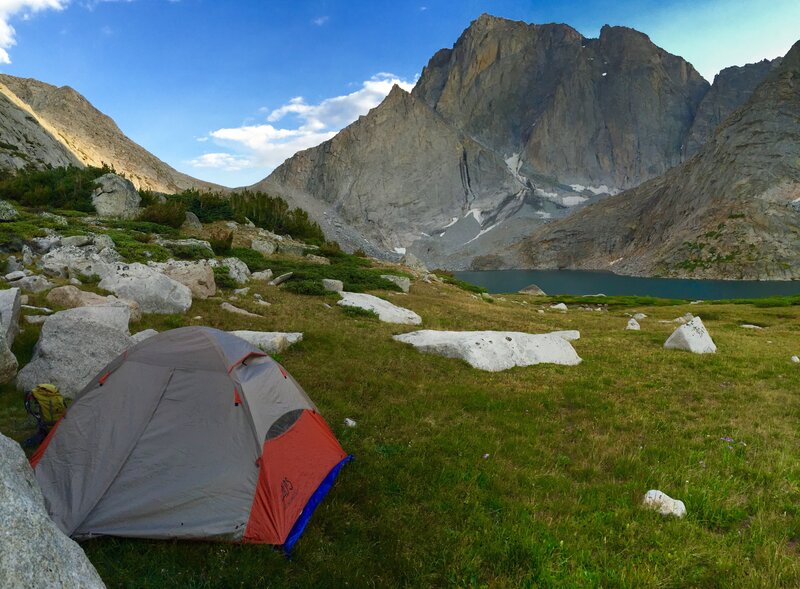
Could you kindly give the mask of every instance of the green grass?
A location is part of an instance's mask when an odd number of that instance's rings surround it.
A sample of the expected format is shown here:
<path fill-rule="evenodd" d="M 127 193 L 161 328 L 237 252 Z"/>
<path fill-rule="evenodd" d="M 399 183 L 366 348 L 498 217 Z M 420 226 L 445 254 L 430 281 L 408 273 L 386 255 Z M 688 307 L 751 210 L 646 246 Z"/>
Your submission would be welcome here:
<path fill-rule="evenodd" d="M 345 291 L 354 292 L 364 292 L 372 290 L 400 291 L 399 287 L 393 283 L 381 277 L 382 274 L 403 274 L 396 271 L 384 268 L 372 268 L 369 260 L 352 255 L 343 254 L 330 257 L 330 265 L 323 265 L 306 262 L 301 258 L 290 258 L 270 257 L 267 266 L 277 276 L 290 271 L 294 273 L 292 279 L 284 284 L 282 288 L 297 294 L 326 294 L 325 290 L 317 287 L 324 278 L 335 279 L 343 282 Z"/>
<path fill-rule="evenodd" d="M 614 296 L 591 301 L 611 304 L 609 312 L 536 313 L 551 300 L 510 294 L 491 305 L 451 286 L 416 282 L 407 296 L 390 292 L 389 299 L 422 315 L 424 328 L 518 330 L 532 332 L 579 328 L 582 338 L 573 344 L 584 362 L 576 367 L 541 365 L 495 373 L 477 371 L 461 361 L 421 353 L 391 339 L 391 335 L 415 329 L 352 316 L 338 306 L 262 284 L 250 285 L 273 305 L 257 320 L 220 312 L 218 300 L 196 301 L 186 316 L 147 316 L 134 330 L 200 323 L 222 328 L 303 331 L 305 341 L 281 354 L 283 363 L 313 399 L 347 452 L 355 455 L 315 514 L 289 561 L 270 547 L 196 542 L 142 541 L 106 538 L 82 544 L 109 587 L 791 587 L 800 586 L 800 369 L 788 359 L 799 352 L 800 307 L 762 308 L 747 304 L 625 305 Z M 719 354 L 698 356 L 661 347 L 676 325 L 663 323 L 689 311 L 702 317 L 719 347 Z M 667 519 L 639 508 L 640 496 L 653 487 L 685 501 L 689 513 L 684 520 Z M 29 435 L 19 392 L 0 393 L 0 429 L 19 440 Z M 625 331 L 626 312 L 646 312 L 640 333 Z M 18 354 L 31 349 L 36 330 L 29 325 L 14 345 Z M 759 323 L 763 331 L 741 330 L 740 323 Z M 359 422 L 353 430 L 342 425 L 345 416 Z"/>

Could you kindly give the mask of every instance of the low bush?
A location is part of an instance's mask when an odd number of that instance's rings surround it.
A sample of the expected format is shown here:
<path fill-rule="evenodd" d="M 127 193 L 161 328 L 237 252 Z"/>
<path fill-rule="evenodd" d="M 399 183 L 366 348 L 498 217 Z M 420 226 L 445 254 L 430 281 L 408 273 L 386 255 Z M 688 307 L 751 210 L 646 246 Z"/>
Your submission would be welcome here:
<path fill-rule="evenodd" d="M 177 229 L 185 222 L 186 208 L 185 204 L 178 200 L 172 199 L 162 203 L 158 202 L 151 204 L 142 210 L 138 220 L 171 227 Z"/>
<path fill-rule="evenodd" d="M 228 230 L 228 231 L 222 231 L 210 234 L 208 240 L 215 254 L 222 256 L 229 254 L 231 249 L 234 235 L 232 231 Z"/>
<path fill-rule="evenodd" d="M 248 268 L 251 272 L 258 272 L 270 268 L 270 264 L 266 258 L 260 253 L 248 248 L 231 248 L 226 254 L 237 258 L 246 264 Z"/>
<path fill-rule="evenodd" d="M 328 292 L 321 288 L 321 282 L 323 278 L 335 279 L 343 282 L 345 290 L 352 292 L 364 292 L 372 290 L 385 290 L 400 291 L 400 287 L 380 276 L 389 272 L 384 269 L 371 268 L 368 260 L 358 258 L 348 254 L 342 254 L 341 256 L 330 258 L 331 265 L 322 265 L 305 262 L 301 259 L 288 259 L 278 258 L 268 260 L 268 267 L 277 275 L 290 271 L 294 273 L 292 280 L 283 287 L 301 294 L 324 294 Z M 307 285 L 299 286 L 299 283 L 318 282 L 319 287 Z M 298 286 L 288 286 L 291 284 L 298 284 Z"/>
<path fill-rule="evenodd" d="M 171 257 L 171 252 L 167 249 L 156 244 L 150 243 L 150 237 L 148 234 L 118 230 L 110 230 L 108 234 L 114 242 L 117 250 L 124 260 L 128 262 L 136 262 L 145 263 L 149 261 L 165 261 Z"/>
<path fill-rule="evenodd" d="M 95 180 L 101 176 L 112 171 L 109 167 L 98 168 L 94 167 L 80 168 L 74 166 L 40 169 L 30 166 L 14 173 L 7 171 L 0 172 L 0 194 L 25 206 L 55 208 L 87 212 L 94 212 L 94 207 L 91 201 L 91 194 L 95 188 Z"/>
<path fill-rule="evenodd" d="M 238 284 L 230 275 L 229 269 L 225 266 L 215 266 L 213 270 L 216 285 L 218 288 L 233 289 L 238 288 Z"/>

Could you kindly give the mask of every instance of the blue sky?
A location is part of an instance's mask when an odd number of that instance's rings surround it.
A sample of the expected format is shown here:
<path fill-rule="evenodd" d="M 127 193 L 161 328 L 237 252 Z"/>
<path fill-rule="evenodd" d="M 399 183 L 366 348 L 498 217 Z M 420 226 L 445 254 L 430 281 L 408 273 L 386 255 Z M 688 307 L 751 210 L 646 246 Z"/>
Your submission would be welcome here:
<path fill-rule="evenodd" d="M 533 23 L 566 22 L 588 37 L 595 37 L 603 24 L 629 25 L 648 34 L 656 44 L 689 60 L 710 81 L 720 68 L 783 55 L 800 36 L 800 3 L 796 0 L 593 0 L 589 1 L 435 0 L 294 0 L 0 0 L 0 62 L 0 71 L 73 87 L 117 122 L 126 134 L 178 170 L 232 187 L 257 182 L 295 150 L 320 142 L 378 103 L 395 82 L 410 88 L 431 55 L 442 47 L 450 47 L 470 22 L 483 12 Z"/>

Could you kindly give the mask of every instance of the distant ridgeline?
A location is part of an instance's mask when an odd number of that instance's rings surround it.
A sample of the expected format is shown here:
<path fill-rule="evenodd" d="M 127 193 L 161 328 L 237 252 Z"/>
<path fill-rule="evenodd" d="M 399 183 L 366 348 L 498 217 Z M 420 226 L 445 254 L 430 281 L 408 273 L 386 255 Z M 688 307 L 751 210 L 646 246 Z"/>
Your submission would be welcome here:
<path fill-rule="evenodd" d="M 248 219 L 257 226 L 278 234 L 287 235 L 310 243 L 321 244 L 325 241 L 319 225 L 311 220 L 305 211 L 297 208 L 290 208 L 285 200 L 259 191 L 244 191 L 235 194 L 211 191 L 202 192 L 192 188 L 170 195 L 144 190 L 139 191 L 142 201 L 138 220 L 176 228 L 184 223 L 187 212 L 194 213 L 202 223 L 212 223 L 216 221 L 235 221 L 243 224 Z M 15 172 L 10 170 L 0 170 L 0 194 L 25 206 L 46 209 L 59 209 L 91 213 L 95 212 L 91 196 L 96 187 L 95 180 L 107 173 L 118 173 L 109 166 L 97 167 L 51 167 L 39 168 L 28 166 Z"/>

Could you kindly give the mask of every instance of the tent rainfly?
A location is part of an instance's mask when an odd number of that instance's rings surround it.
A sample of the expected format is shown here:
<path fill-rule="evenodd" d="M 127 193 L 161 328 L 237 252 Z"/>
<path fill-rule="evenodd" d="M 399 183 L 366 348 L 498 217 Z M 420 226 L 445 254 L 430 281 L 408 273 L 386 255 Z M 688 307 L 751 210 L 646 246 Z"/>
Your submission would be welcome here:
<path fill-rule="evenodd" d="M 113 361 L 84 388 L 30 460 L 51 517 L 64 533 L 78 540 L 102 535 L 162 539 L 197 539 L 274 544 L 290 552 L 314 510 L 331 487 L 341 467 L 350 460 L 307 395 L 283 367 L 254 346 L 230 333 L 205 327 L 186 327 L 161 333 L 134 346 Z"/>

